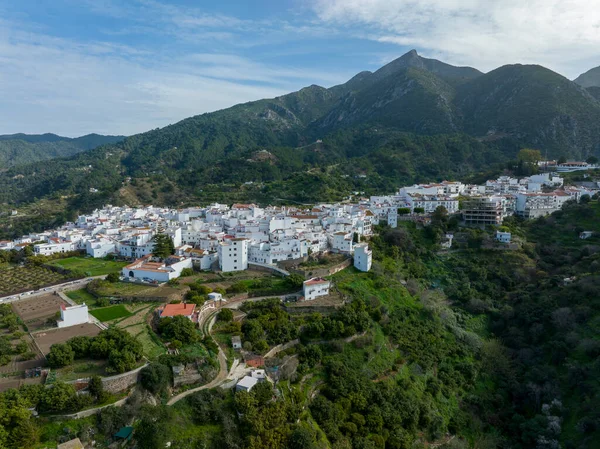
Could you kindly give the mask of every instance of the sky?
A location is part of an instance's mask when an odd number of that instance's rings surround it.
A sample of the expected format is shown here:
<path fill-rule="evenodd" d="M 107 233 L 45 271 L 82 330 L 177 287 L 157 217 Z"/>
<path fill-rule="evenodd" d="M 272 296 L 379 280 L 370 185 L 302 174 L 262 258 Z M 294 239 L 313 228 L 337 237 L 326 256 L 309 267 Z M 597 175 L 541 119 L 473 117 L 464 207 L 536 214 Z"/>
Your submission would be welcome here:
<path fill-rule="evenodd" d="M 92 133 L 130 135 L 174 123 L 187 117 L 224 108 L 235 104 L 284 94 L 312 84 L 328 87 L 344 82 L 360 71 L 376 69 L 414 48 L 422 55 L 457 65 L 469 65 L 485 72 L 509 63 L 541 64 L 571 79 L 600 63 L 600 8 L 592 5 L 599 0 L 225 0 L 218 1 L 163 0 L 0 0 L 0 134 L 49 132 L 72 137 Z"/>

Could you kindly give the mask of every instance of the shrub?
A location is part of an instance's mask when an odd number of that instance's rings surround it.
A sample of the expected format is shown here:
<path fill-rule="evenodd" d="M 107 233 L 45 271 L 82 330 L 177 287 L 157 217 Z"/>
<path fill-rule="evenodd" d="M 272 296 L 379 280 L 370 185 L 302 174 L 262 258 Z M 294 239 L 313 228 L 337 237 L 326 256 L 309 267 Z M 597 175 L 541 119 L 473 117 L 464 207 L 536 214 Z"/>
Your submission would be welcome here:
<path fill-rule="evenodd" d="M 194 270 L 191 268 L 184 268 L 185 269 L 182 269 L 180 277 L 186 277 L 194 275 Z"/>
<path fill-rule="evenodd" d="M 111 273 L 106 276 L 106 281 L 107 281 L 111 283 L 115 283 L 119 281 L 120 279 L 120 277 L 118 273 Z"/>
<path fill-rule="evenodd" d="M 233 312 L 229 309 L 224 308 L 219 311 L 217 318 L 221 321 L 229 322 L 233 320 Z"/>
<path fill-rule="evenodd" d="M 153 363 L 141 370 L 140 375 L 140 381 L 142 386 L 147 390 L 153 394 L 163 393 L 171 385 L 172 371 L 169 366 L 164 365 L 160 363 Z"/>
<path fill-rule="evenodd" d="M 61 343 L 52 345 L 50 352 L 47 357 L 48 363 L 51 368 L 58 368 L 73 364 L 75 353 L 71 347 L 68 343 L 60 344 Z"/>

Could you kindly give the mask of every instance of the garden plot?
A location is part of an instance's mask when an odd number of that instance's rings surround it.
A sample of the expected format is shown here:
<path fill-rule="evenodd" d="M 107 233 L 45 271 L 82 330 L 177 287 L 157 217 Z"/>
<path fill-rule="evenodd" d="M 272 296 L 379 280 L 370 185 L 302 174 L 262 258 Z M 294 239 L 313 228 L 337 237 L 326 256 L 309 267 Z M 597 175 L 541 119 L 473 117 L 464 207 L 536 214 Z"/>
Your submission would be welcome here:
<path fill-rule="evenodd" d="M 28 343 L 28 351 L 34 352 L 37 356 L 33 359 L 29 360 L 22 360 L 21 355 L 15 355 L 11 356 L 11 361 L 6 365 L 0 367 L 0 374 L 3 375 L 25 371 L 27 369 L 33 368 L 45 365 L 45 360 L 42 354 L 38 350 L 33 341 L 29 335 L 25 335 L 20 338 Z"/>
<path fill-rule="evenodd" d="M 67 258 L 54 260 L 49 262 L 50 265 L 58 266 L 68 270 L 81 272 L 88 276 L 97 276 L 112 273 L 120 273 L 122 268 L 128 264 L 128 262 L 114 261 L 107 260 L 88 257 L 69 257 Z"/>
<path fill-rule="evenodd" d="M 54 329 L 33 334 L 35 340 L 42 352 L 46 355 L 50 352 L 50 347 L 54 344 L 59 343 L 63 343 L 76 336 L 85 336 L 92 337 L 97 335 L 100 333 L 101 329 L 94 324 L 87 323 L 60 329 Z"/>
<path fill-rule="evenodd" d="M 69 306 L 68 304 L 58 296 L 47 294 L 49 295 L 37 296 L 31 298 L 23 299 L 16 301 L 11 304 L 14 311 L 28 328 L 31 331 L 45 326 L 48 319 L 55 317 L 60 310 L 61 305 Z"/>
<path fill-rule="evenodd" d="M 0 267 L 0 296 L 26 291 L 38 289 L 45 286 L 57 284 L 65 281 L 69 277 L 40 266 L 25 266 L 21 267 L 9 265 Z"/>

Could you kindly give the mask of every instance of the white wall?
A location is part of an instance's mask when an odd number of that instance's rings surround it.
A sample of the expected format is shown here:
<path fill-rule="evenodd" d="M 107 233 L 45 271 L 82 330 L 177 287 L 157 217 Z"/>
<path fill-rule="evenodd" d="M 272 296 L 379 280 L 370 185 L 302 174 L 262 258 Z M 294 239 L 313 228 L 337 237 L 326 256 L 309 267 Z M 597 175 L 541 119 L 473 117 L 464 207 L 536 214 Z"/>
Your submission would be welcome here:
<path fill-rule="evenodd" d="M 83 304 L 83 305 L 61 308 L 61 320 L 56 321 L 59 328 L 62 328 L 76 325 L 85 323 L 89 322 L 88 309 L 87 305 Z"/>

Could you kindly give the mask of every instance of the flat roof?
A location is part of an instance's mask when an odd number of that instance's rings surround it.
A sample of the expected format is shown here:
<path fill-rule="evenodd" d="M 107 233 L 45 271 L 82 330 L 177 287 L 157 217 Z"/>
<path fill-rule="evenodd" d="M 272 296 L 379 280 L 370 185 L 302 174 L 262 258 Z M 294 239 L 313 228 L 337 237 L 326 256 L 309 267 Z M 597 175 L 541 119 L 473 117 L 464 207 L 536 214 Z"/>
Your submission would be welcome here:
<path fill-rule="evenodd" d="M 237 384 L 237 386 L 241 386 L 247 388 L 251 388 L 258 383 L 258 379 L 254 378 L 250 376 L 246 376 L 240 380 Z"/>

